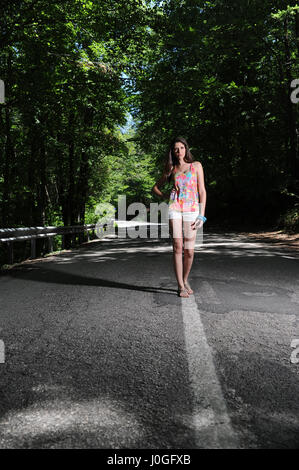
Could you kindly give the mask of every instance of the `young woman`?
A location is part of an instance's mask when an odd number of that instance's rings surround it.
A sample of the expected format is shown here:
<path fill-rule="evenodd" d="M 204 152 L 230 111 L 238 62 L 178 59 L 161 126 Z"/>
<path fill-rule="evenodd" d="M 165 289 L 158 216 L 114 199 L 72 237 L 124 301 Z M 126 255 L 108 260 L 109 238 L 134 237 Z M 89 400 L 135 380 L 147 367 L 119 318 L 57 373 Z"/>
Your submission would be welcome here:
<path fill-rule="evenodd" d="M 193 292 L 188 281 L 188 277 L 193 263 L 196 234 L 196 230 L 201 227 L 206 220 L 204 216 L 206 203 L 206 192 L 205 188 L 203 168 L 200 162 L 194 161 L 187 142 L 183 137 L 179 137 L 173 140 L 162 177 L 156 183 L 153 188 L 153 192 L 164 199 L 169 200 L 169 217 L 170 231 L 173 242 L 173 254 L 174 268 L 178 286 L 178 295 L 181 297 L 189 297 Z M 160 189 L 167 181 L 173 181 L 173 188 L 169 194 L 162 193 Z M 184 257 L 182 256 L 183 252 L 183 233 L 184 235 Z"/>

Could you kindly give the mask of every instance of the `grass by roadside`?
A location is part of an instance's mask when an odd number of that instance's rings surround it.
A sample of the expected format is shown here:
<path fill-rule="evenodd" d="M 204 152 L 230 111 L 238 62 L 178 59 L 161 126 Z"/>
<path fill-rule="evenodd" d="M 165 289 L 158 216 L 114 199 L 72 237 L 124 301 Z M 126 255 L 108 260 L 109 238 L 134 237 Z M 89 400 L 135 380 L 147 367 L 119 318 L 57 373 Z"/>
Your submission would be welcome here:
<path fill-rule="evenodd" d="M 240 232 L 240 234 L 247 236 L 250 238 L 264 242 L 274 244 L 277 246 L 291 248 L 299 251 L 299 234 L 297 233 L 293 234 L 286 232 L 282 230 L 277 230 L 275 231 L 260 231 L 244 232 Z"/>

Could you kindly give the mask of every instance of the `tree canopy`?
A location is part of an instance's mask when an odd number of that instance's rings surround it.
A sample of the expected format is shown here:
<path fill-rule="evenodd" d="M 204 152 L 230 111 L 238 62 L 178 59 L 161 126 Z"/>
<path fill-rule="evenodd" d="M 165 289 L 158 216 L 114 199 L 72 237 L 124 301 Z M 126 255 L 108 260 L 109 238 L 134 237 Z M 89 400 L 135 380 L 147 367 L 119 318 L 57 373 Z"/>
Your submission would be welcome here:
<path fill-rule="evenodd" d="M 148 204 L 155 199 L 150 190 L 160 175 L 171 139 L 176 135 L 183 135 L 190 144 L 193 155 L 203 164 L 208 192 L 207 212 L 210 220 L 241 224 L 245 221 L 266 221 L 270 226 L 281 222 L 298 228 L 298 104 L 291 100 L 292 82 L 299 77 L 299 4 L 291 1 L 275 0 L 213 0 L 167 0 L 163 1 L 131 0 L 122 1 L 102 0 L 51 1 L 47 0 L 0 1 L 0 78 L 5 82 L 5 102 L 0 105 L 0 222 L 2 227 L 81 224 L 94 221 L 94 208 L 98 202 L 106 201 L 116 205 L 118 194 L 126 194 L 129 202 L 137 201 Z M 128 132 L 122 134 L 121 130 L 130 112 L 135 123 Z"/>

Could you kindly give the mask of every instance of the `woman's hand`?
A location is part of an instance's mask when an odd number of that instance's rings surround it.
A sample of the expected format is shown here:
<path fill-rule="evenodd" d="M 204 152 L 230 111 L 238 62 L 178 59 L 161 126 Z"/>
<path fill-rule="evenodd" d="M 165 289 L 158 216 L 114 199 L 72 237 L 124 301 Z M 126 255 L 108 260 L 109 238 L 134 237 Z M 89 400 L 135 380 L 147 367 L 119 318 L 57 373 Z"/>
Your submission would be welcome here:
<path fill-rule="evenodd" d="M 202 227 L 204 223 L 204 221 L 200 219 L 196 218 L 196 219 L 192 224 L 191 222 L 191 226 L 192 230 L 196 230 Z"/>
<path fill-rule="evenodd" d="M 202 227 L 204 223 L 204 221 L 199 219 L 196 219 L 191 225 L 192 229 L 195 230 L 202 228 Z"/>
<path fill-rule="evenodd" d="M 177 191 L 177 189 L 175 188 L 173 188 L 165 194 L 165 199 L 169 200 L 173 200 L 175 199 L 175 195 Z"/>

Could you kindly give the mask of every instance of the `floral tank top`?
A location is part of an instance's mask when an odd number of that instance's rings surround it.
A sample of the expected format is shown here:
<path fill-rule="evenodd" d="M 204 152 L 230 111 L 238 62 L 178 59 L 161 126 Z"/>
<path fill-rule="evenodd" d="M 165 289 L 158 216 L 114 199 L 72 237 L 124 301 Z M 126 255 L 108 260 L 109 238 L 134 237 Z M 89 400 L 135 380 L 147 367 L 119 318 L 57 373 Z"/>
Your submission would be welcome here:
<path fill-rule="evenodd" d="M 169 205 L 169 210 L 173 210 L 181 212 L 195 212 L 199 210 L 199 202 L 197 184 L 197 173 L 191 162 L 189 169 L 182 173 L 178 174 L 174 173 L 174 187 L 171 192 L 170 196 Z"/>

